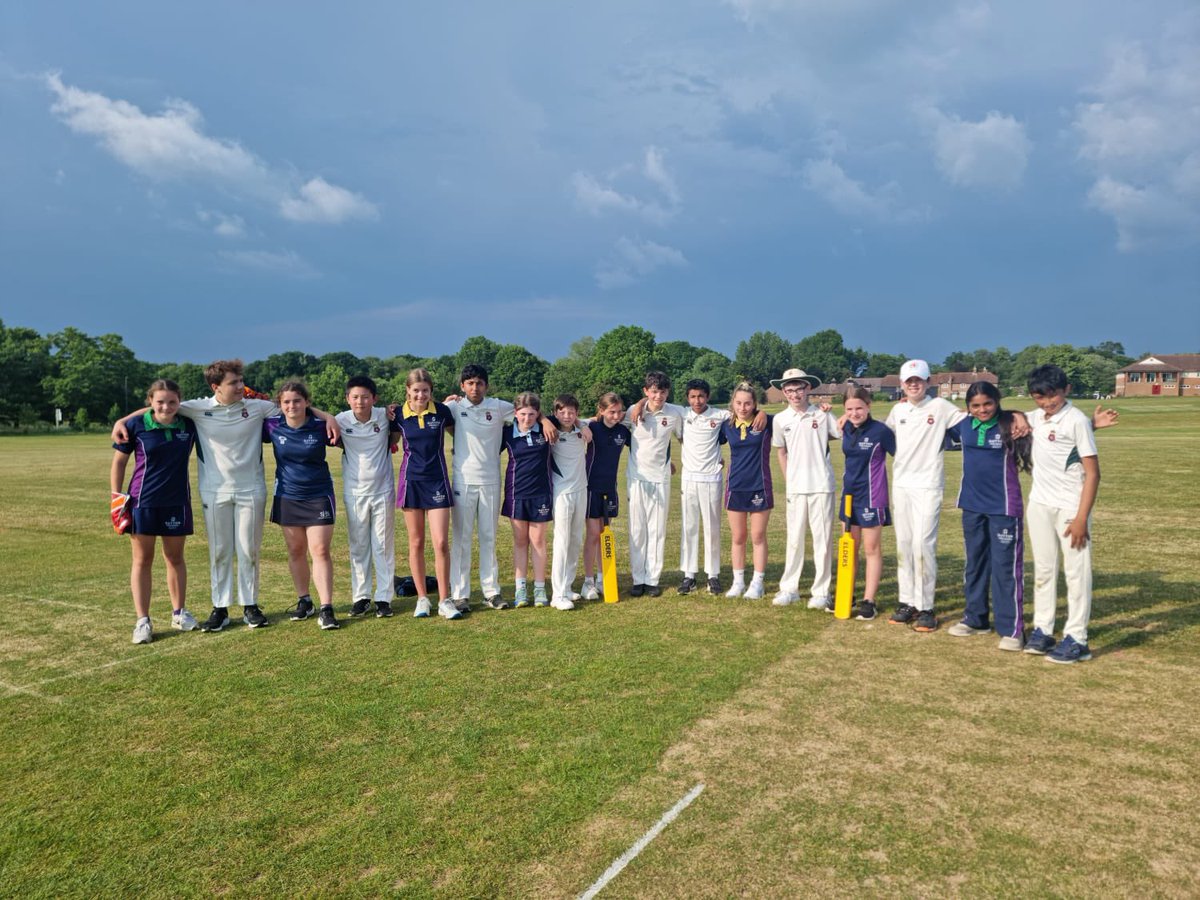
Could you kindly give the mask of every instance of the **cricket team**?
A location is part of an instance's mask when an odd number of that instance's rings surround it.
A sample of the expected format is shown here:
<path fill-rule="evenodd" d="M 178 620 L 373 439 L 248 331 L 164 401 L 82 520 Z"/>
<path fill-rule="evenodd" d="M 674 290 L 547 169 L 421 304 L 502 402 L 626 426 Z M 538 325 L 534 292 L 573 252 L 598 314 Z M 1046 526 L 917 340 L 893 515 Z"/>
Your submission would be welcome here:
<path fill-rule="evenodd" d="M 904 395 L 883 423 L 870 417 L 871 393 L 851 386 L 840 415 L 809 398 L 820 379 L 794 368 L 772 381 L 788 402 L 775 416 L 759 411 L 755 386 L 737 384 L 727 410 L 709 405 L 710 386 L 700 379 L 686 382 L 686 407 L 666 402 L 673 385 L 662 371 L 646 374 L 642 398 L 628 409 L 616 393 L 602 395 L 593 418 L 583 418 L 576 397 L 561 394 L 544 413 L 536 393 L 521 393 L 512 403 L 488 396 L 488 372 L 476 364 L 462 369 L 459 393 L 436 403 L 428 371 L 410 372 L 403 403 L 383 408 L 373 380 L 358 375 L 347 382 L 346 410 L 333 415 L 313 408 L 305 385 L 288 381 L 272 400 L 246 389 L 240 360 L 217 360 L 204 371 L 213 396 L 184 402 L 174 381 L 152 383 L 145 408 L 116 423 L 111 481 L 113 528 L 132 537 L 133 643 L 150 643 L 151 568 L 157 539 L 161 539 L 174 629 L 220 631 L 228 625 L 235 595 L 247 627 L 270 624 L 259 605 L 259 563 L 267 501 L 262 447 L 271 443 L 277 465 L 271 520 L 283 529 L 297 599 L 289 619 L 316 618 L 321 629 L 336 629 L 329 545 L 337 512 L 326 449 L 342 448 L 342 508 L 347 519 L 353 616 L 391 617 L 395 591 L 395 508 L 404 510 L 416 618 L 433 614 L 429 593 L 436 579 L 439 617 L 458 620 L 471 609 L 472 545 L 477 534 L 479 583 L 485 608 L 534 605 L 569 610 L 580 600 L 601 600 L 599 539 L 602 526 L 621 513 L 616 478 L 621 452 L 627 447 L 630 596 L 660 596 L 673 474 L 672 443 L 680 440 L 681 530 L 679 595 L 698 590 L 755 600 L 765 596 L 768 521 L 773 505 L 771 449 L 784 476 L 787 538 L 783 573 L 772 604 L 783 607 L 799 602 L 807 539 L 811 540 L 814 575 L 806 606 L 831 612 L 831 550 L 835 510 L 865 558 L 864 583 L 851 613 L 857 620 L 875 619 L 882 568 L 881 528 L 895 527 L 898 597 L 889 621 L 929 633 L 940 627 L 934 604 L 945 450 L 963 450 L 963 478 L 959 496 L 966 552 L 963 619 L 946 629 L 956 637 L 998 633 L 1000 649 L 1038 654 L 1058 664 L 1087 660 L 1092 578 L 1090 520 L 1100 478 L 1093 429 L 1115 424 L 1116 412 L 1098 408 L 1090 419 L 1067 399 L 1071 388 L 1061 368 L 1043 365 L 1029 375 L 1027 388 L 1037 407 L 1030 415 L 1002 410 L 996 386 L 981 380 L 968 389 L 965 409 L 929 394 L 930 367 L 916 358 L 900 369 Z M 193 531 L 187 461 L 194 446 L 198 459 L 198 484 L 209 545 L 212 613 L 202 624 L 187 610 L 183 541 Z M 511 601 L 503 597 L 496 555 L 496 528 L 501 514 L 513 525 L 515 585 Z M 1030 634 L 1024 628 L 1023 557 L 1026 524 L 1034 557 L 1034 609 Z M 1067 578 L 1067 616 L 1061 639 L 1055 640 L 1059 556 Z M 723 586 L 720 507 L 724 506 L 731 536 L 732 582 Z M 829 444 L 838 439 L 847 458 L 841 491 L 836 487 Z M 1023 508 L 1018 471 L 1033 471 L 1028 509 Z M 433 544 L 436 578 L 425 577 L 426 537 Z M 547 525 L 555 528 L 549 592 L 547 588 Z M 445 434 L 452 435 L 452 467 L 445 462 Z M 574 589 L 581 550 L 584 571 L 579 593 Z M 890 493 L 885 459 L 894 455 Z M 129 457 L 135 469 L 125 485 Z"/>

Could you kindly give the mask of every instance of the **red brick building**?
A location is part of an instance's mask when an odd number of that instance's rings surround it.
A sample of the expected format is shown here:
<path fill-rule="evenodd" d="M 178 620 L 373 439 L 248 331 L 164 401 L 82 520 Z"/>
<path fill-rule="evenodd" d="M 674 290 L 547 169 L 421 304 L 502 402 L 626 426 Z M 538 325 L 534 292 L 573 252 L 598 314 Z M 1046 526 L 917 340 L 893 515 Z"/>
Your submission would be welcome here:
<path fill-rule="evenodd" d="M 936 393 L 930 391 L 931 395 L 937 396 L 948 399 L 957 399 L 964 396 L 970 385 L 977 381 L 985 381 L 998 386 L 998 377 L 985 369 L 983 371 L 935 373 L 931 375 L 930 382 L 931 389 L 936 389 Z"/>
<path fill-rule="evenodd" d="M 1184 354 L 1166 355 L 1149 356 L 1118 371 L 1116 378 L 1115 394 L 1119 397 L 1150 396 L 1200 396 L 1200 354 Z"/>

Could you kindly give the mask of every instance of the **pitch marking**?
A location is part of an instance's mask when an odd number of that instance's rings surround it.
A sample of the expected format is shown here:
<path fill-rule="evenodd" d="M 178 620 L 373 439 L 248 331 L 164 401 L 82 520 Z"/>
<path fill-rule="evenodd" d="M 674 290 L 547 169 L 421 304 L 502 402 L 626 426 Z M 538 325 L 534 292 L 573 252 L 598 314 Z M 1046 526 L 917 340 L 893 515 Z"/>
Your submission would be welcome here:
<path fill-rule="evenodd" d="M 689 805 L 706 789 L 704 783 L 699 783 L 662 816 L 658 822 L 652 827 L 633 845 L 614 861 L 604 873 L 580 896 L 577 900 L 591 900 L 614 878 Z"/>

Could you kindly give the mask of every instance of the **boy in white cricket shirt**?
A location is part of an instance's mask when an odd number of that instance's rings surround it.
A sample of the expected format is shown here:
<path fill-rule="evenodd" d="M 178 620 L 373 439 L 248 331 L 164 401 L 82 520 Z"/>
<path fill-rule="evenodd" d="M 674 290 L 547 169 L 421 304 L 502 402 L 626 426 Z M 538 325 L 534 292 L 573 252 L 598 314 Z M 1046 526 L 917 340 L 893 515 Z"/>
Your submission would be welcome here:
<path fill-rule="evenodd" d="M 365 615 L 371 609 L 371 575 L 373 569 L 375 614 L 380 618 L 392 616 L 391 602 L 394 592 L 395 555 L 394 536 L 395 504 L 395 479 L 391 456 L 392 435 L 397 428 L 385 409 L 376 407 L 377 385 L 368 376 L 354 376 L 347 381 L 346 398 L 349 409 L 335 416 L 342 432 L 343 462 L 343 496 L 347 525 L 351 573 L 351 596 L 356 598 L 349 613 L 353 618 Z"/>
<path fill-rule="evenodd" d="M 934 605 L 937 569 L 936 548 L 944 486 L 944 451 L 946 431 L 967 416 L 947 399 L 926 396 L 930 375 L 929 365 L 923 359 L 905 361 L 900 372 L 905 398 L 890 411 L 885 423 L 896 435 L 896 445 L 892 481 L 892 514 L 897 546 L 898 605 L 889 622 L 910 625 L 918 632 L 933 632 L 938 626 Z"/>
<path fill-rule="evenodd" d="M 799 601 L 799 583 L 804 563 L 806 527 L 812 534 L 814 576 L 808 608 L 813 609 L 831 609 L 830 588 L 832 573 L 831 540 L 835 501 L 835 481 L 828 443 L 841 437 L 836 416 L 809 402 L 809 392 L 821 384 L 821 379 L 794 368 L 784 372 L 781 378 L 772 380 L 771 384 L 783 391 L 789 406 L 774 417 L 772 445 L 776 447 L 779 464 L 785 475 L 787 506 L 787 542 L 785 566 L 773 605 L 786 606 Z"/>
<path fill-rule="evenodd" d="M 558 436 L 551 449 L 552 459 L 553 520 L 554 526 L 551 579 L 552 589 L 551 607 L 561 610 L 574 610 L 574 601 L 582 598 L 573 589 L 586 524 L 587 504 L 587 483 L 586 450 L 592 436 L 590 429 L 581 428 L 578 423 L 579 401 L 571 394 L 562 394 L 555 399 L 553 421 L 558 429 Z"/>
<path fill-rule="evenodd" d="M 696 587 L 701 526 L 704 533 L 704 566 L 709 594 L 720 594 L 722 495 L 722 460 L 719 441 L 721 423 L 730 417 L 729 411 L 709 406 L 710 385 L 701 378 L 686 382 L 685 391 L 688 407 L 684 420 L 681 454 L 681 528 L 680 567 L 683 577 L 677 592 L 687 594 Z"/>
<path fill-rule="evenodd" d="M 1027 530 L 1034 559 L 1034 628 L 1024 652 L 1042 655 L 1050 662 L 1070 664 L 1091 659 L 1087 634 L 1092 598 L 1090 517 L 1097 493 L 1100 475 L 1092 421 L 1066 398 L 1070 388 L 1066 374 L 1057 366 L 1045 365 L 1031 372 L 1027 387 L 1038 408 L 1028 416 L 1032 430 L 1033 481 L 1026 513 Z M 1058 557 L 1061 550 L 1067 586 L 1067 615 L 1062 641 L 1055 646 L 1054 634 L 1057 600 Z M 1109 411 L 1108 425 L 1115 423 L 1115 415 Z M 1103 414 L 1097 407 L 1097 419 Z"/>
<path fill-rule="evenodd" d="M 453 493 L 450 597 L 461 613 L 469 610 L 473 533 L 478 529 L 479 552 L 479 578 L 486 607 L 503 610 L 496 552 L 496 531 L 501 503 L 500 480 L 500 448 L 505 424 L 514 418 L 513 403 L 488 396 L 488 372 L 482 365 L 468 364 L 460 372 L 461 395 L 446 397 L 445 404 L 450 408 L 455 423 L 452 455 Z M 544 416 L 540 422 L 547 440 L 554 441 L 557 433 Z"/>
<path fill-rule="evenodd" d="M 645 376 L 643 391 L 646 401 L 639 421 L 634 420 L 631 409 L 624 422 L 631 430 L 631 448 L 627 471 L 629 498 L 630 565 L 633 584 L 630 592 L 632 596 L 661 596 L 662 590 L 659 582 L 663 566 L 663 555 L 673 465 L 670 459 L 671 435 L 681 438 L 686 409 L 666 402 L 671 386 L 670 378 L 663 372 L 650 372 Z"/>

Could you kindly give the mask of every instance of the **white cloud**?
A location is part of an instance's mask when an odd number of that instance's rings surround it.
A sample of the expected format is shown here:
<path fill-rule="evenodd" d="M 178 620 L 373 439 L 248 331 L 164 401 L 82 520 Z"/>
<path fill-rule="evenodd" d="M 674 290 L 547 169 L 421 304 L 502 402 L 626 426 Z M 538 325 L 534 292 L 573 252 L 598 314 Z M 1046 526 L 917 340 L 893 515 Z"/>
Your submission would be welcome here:
<path fill-rule="evenodd" d="M 269 274 L 305 279 L 316 277 L 320 274 L 315 268 L 296 252 L 290 250 L 278 252 L 262 250 L 228 250 L 217 253 L 220 259 L 238 268 Z"/>
<path fill-rule="evenodd" d="M 221 237 L 230 238 L 238 238 L 245 237 L 247 233 L 246 224 L 243 218 L 239 215 L 201 209 L 197 211 L 197 216 L 202 223 L 213 225 L 213 233 Z"/>
<path fill-rule="evenodd" d="M 361 195 L 329 183 L 317 176 L 300 187 L 298 196 L 285 197 L 280 204 L 280 212 L 283 217 L 295 222 L 337 224 L 352 219 L 374 220 L 378 218 L 378 209 Z"/>
<path fill-rule="evenodd" d="M 632 240 L 623 236 L 616 241 L 613 255 L 598 266 L 594 276 L 598 285 L 601 289 L 612 289 L 631 285 L 663 267 L 683 268 L 689 264 L 686 258 L 678 249 L 648 240 Z"/>
<path fill-rule="evenodd" d="M 1112 56 L 1108 70 L 1101 82 L 1087 92 L 1096 99 L 1076 106 L 1073 127 L 1079 141 L 1078 157 L 1096 178 L 1086 197 L 1090 206 L 1114 218 L 1118 250 L 1131 251 L 1145 247 L 1193 243 L 1200 239 L 1200 106 L 1195 99 L 1200 96 L 1200 15 L 1191 15 L 1171 23 L 1153 48 L 1137 42 L 1121 46 Z"/>
<path fill-rule="evenodd" d="M 1025 126 L 1011 116 L 992 110 L 981 121 L 973 122 L 946 115 L 936 108 L 929 108 L 924 114 L 932 126 L 935 156 L 938 168 L 948 182 L 957 186 L 1008 190 L 1019 186 L 1022 181 L 1033 145 L 1027 136 Z"/>
<path fill-rule="evenodd" d="M 891 182 L 873 193 L 860 182 L 847 175 L 840 165 L 831 159 L 827 159 L 809 160 L 802 167 L 803 182 L 806 188 L 824 199 L 836 211 L 847 218 L 866 219 L 881 223 L 918 221 L 927 218 L 927 213 L 921 210 L 903 208 L 900 203 L 899 187 Z"/>
<path fill-rule="evenodd" d="M 609 174 L 604 181 L 586 172 L 575 172 L 571 178 L 571 186 L 576 204 L 591 215 L 598 216 L 611 212 L 631 214 L 656 224 L 663 224 L 676 214 L 681 202 L 680 192 L 673 176 L 666 166 L 664 152 L 653 145 L 645 149 L 641 164 L 637 166 L 626 165 Z M 622 192 L 612 183 L 619 180 L 626 181 L 633 179 L 649 192 L 658 196 L 640 197 L 631 192 Z"/>
<path fill-rule="evenodd" d="M 379 215 L 376 207 L 360 195 L 315 176 L 292 193 L 288 174 L 273 168 L 235 141 L 205 135 L 201 111 L 182 99 L 169 99 L 159 114 L 148 114 L 132 103 L 65 84 L 58 73 L 45 75 L 45 83 L 56 97 L 50 109 L 72 131 L 95 138 L 113 157 L 139 174 L 154 181 L 190 180 L 221 188 L 234 188 L 276 206 L 280 215 L 292 221 L 335 224 L 354 218 L 374 219 Z"/>

